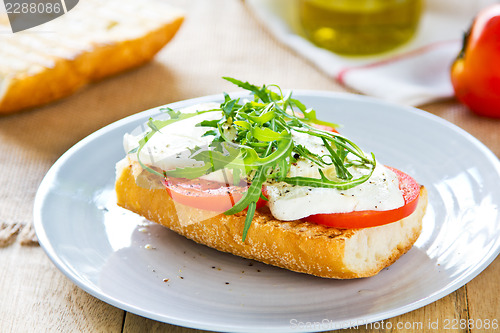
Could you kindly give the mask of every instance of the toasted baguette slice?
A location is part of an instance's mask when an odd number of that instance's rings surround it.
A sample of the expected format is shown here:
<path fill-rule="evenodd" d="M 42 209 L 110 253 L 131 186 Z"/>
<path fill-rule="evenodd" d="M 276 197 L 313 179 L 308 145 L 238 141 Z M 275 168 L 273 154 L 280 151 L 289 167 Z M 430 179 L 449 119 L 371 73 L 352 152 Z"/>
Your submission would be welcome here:
<path fill-rule="evenodd" d="M 183 12 L 156 0 L 108 0 L 104 1 L 92 0 L 81 1 L 74 9 L 61 17 L 25 32 L 0 34 L 0 114 L 10 113 L 24 109 L 41 105 L 69 95 L 86 84 L 140 65 L 152 59 L 156 53 L 166 45 L 178 30 L 183 20 Z"/>
<path fill-rule="evenodd" d="M 419 236 L 422 228 L 422 221 L 427 205 L 427 191 L 421 186 L 418 207 L 412 215 L 397 222 L 372 228 L 343 230 L 301 221 L 279 221 L 274 218 L 266 206 L 256 212 L 245 242 L 241 241 L 246 212 L 228 216 L 223 214 L 214 216 L 205 211 L 181 205 L 172 200 L 165 189 L 147 189 L 136 184 L 137 164 L 126 159 L 117 164 L 116 192 L 118 205 L 145 217 L 197 242 L 219 250 L 291 270 L 328 278 L 347 279 L 373 276 L 382 269 L 390 265 L 411 248 Z"/>

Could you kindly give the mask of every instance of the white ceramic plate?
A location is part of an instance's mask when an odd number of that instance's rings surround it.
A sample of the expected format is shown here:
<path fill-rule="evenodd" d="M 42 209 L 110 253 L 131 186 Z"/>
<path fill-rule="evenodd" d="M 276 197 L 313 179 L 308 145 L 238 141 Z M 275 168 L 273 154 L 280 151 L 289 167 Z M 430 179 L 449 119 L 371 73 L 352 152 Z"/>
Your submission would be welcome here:
<path fill-rule="evenodd" d="M 113 202 L 114 166 L 123 156 L 122 137 L 159 111 L 154 109 L 123 119 L 100 130 L 78 143 L 61 157 L 48 172 L 40 187 L 35 200 L 35 227 L 39 241 L 55 265 L 77 285 L 95 297 L 124 310 L 159 321 L 200 329 L 240 332 L 247 331 L 320 331 L 359 325 L 399 315 L 431 303 L 459 288 L 477 275 L 496 257 L 500 250 L 500 164 L 497 158 L 477 140 L 459 128 L 437 117 L 416 109 L 394 105 L 370 98 L 329 92 L 296 91 L 294 96 L 316 110 L 321 117 L 344 125 L 341 131 L 366 150 L 375 152 L 379 161 L 408 172 L 429 189 L 429 205 L 422 234 L 413 249 L 391 266 L 372 278 L 341 281 L 324 279 L 288 271 L 219 252 L 195 243 L 117 207 Z M 209 101 L 220 101 L 222 97 L 217 95 L 171 104 L 172 109 Z"/>

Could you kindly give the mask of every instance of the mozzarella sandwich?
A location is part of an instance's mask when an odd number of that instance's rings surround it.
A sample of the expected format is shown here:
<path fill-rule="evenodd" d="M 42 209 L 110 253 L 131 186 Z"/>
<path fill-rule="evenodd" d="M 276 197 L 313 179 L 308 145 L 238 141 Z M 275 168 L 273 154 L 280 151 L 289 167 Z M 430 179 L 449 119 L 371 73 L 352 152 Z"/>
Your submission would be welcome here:
<path fill-rule="evenodd" d="M 377 162 L 373 154 L 365 153 L 351 141 L 334 130 L 335 125 L 317 119 L 313 110 L 307 109 L 290 95 L 282 96 L 267 89 L 228 79 L 255 94 L 254 100 L 231 99 L 227 94 L 222 104 L 208 103 L 177 110 L 165 109 L 165 119 L 149 121 L 145 130 L 124 136 L 125 158 L 117 164 L 116 194 L 119 205 L 197 242 L 219 250 L 295 271 L 323 277 L 343 279 L 373 276 L 396 260 L 410 249 L 420 235 L 427 202 L 427 191 L 406 174 Z"/>

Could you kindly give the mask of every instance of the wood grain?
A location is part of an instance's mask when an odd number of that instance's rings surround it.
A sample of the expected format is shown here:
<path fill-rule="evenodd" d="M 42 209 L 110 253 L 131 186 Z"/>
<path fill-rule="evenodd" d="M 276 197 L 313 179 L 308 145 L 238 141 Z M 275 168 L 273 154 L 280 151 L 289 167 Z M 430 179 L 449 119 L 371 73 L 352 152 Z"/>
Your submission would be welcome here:
<path fill-rule="evenodd" d="M 141 110 L 176 101 L 226 91 L 234 91 L 234 87 L 219 78 L 224 75 L 240 78 L 257 84 L 276 83 L 284 88 L 347 91 L 275 40 L 252 18 L 239 1 L 227 0 L 173 0 L 168 2 L 187 10 L 187 22 L 166 50 L 162 51 L 154 62 L 140 69 L 95 84 L 61 102 L 21 114 L 0 118 L 0 222 L 31 222 L 34 194 L 44 174 L 59 156 L 79 140 L 105 125 Z M 116 333 L 155 332 L 198 333 L 202 331 L 169 325 L 127 313 L 96 299 L 80 289 L 59 272 L 40 247 L 21 247 L 17 241 L 9 247 L 0 249 L 0 332 L 107 332 Z M 441 329 L 445 319 L 499 319 L 500 258 L 497 258 L 483 273 L 455 292 L 425 307 L 388 320 L 393 326 L 399 322 L 439 322 Z M 496 155 L 500 156 L 500 123 L 473 115 L 455 101 L 451 100 L 422 107 L 427 111 L 459 125 L 488 146 Z M 384 330 L 362 326 L 359 330 L 344 330 L 339 332 L 441 332 L 438 330 Z M 483 332 L 500 332 L 500 330 L 471 329 L 470 333 Z M 448 330 L 445 332 L 466 332 L 467 330 Z"/>
<path fill-rule="evenodd" d="M 0 332 L 120 332 L 122 327 L 124 312 L 91 296 L 79 288 L 66 278 L 53 265 L 40 247 L 21 247 L 18 243 L 0 250 Z"/>
<path fill-rule="evenodd" d="M 467 302 L 465 288 L 464 286 L 455 292 L 439 300 L 424 307 L 397 317 L 391 318 L 386 320 L 360 327 L 359 330 L 353 329 L 345 330 L 344 332 L 352 333 L 357 332 L 375 333 L 376 332 L 433 332 L 440 332 L 442 328 L 445 319 L 455 318 L 459 319 L 467 317 Z M 460 330 L 451 330 L 446 331 L 453 333 L 461 333 L 466 331 Z"/>
<path fill-rule="evenodd" d="M 49 260 L 40 248 L 21 247 L 17 244 L 0 250 L 0 294 L 3 300 L 10 300 L 0 302 L 0 332 L 54 331 L 103 332 L 159 332 L 192 333 L 207 332 L 162 323 L 135 315 L 115 308 L 87 294 L 62 275 Z M 397 317 L 385 320 L 385 326 L 374 324 L 356 329 L 343 330 L 342 332 L 438 332 L 442 330 L 428 330 L 430 323 L 435 323 L 442 329 L 446 319 L 499 319 L 499 301 L 498 297 L 500 266 L 500 261 L 498 257 L 484 272 L 466 286 L 447 296 L 427 306 Z M 480 329 L 451 329 L 446 332 L 492 332 L 492 330 Z M 415 329 L 398 329 L 398 323 L 413 325 Z M 425 330 L 420 330 L 420 322 Z M 380 329 L 389 327 L 389 322 L 392 329 Z"/>
<path fill-rule="evenodd" d="M 470 330 L 471 333 L 488 332 L 500 332 L 500 261 L 500 257 L 497 257 L 495 261 L 489 266 L 488 266 L 484 272 L 467 284 L 467 293 L 469 317 L 474 324 Z M 495 330 L 484 328 L 485 320 L 492 321 L 496 319 L 499 328 Z"/>
<path fill-rule="evenodd" d="M 127 313 L 126 317 L 124 322 L 123 333 L 148 332 L 161 333 L 203 333 L 208 331 L 193 329 L 172 325 L 151 320 L 131 313 Z"/>

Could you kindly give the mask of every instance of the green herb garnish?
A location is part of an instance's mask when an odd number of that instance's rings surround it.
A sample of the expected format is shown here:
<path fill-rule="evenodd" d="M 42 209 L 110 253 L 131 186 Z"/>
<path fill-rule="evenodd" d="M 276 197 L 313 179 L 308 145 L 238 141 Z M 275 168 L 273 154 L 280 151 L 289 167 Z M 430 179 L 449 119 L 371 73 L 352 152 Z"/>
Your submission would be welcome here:
<path fill-rule="evenodd" d="M 229 95 L 224 94 L 224 102 L 216 109 L 192 113 L 183 113 L 166 108 L 169 120 L 149 120 L 147 124 L 151 130 L 139 141 L 139 146 L 129 153 L 137 153 L 138 161 L 143 168 L 162 177 L 179 177 L 193 179 L 218 170 L 227 169 L 231 170 L 236 181 L 242 176 L 251 184 L 243 197 L 224 214 L 229 215 L 248 209 L 242 237 L 244 241 L 251 224 L 258 200 L 262 197 L 262 187 L 265 182 L 285 182 L 289 184 L 300 186 L 332 188 L 343 190 L 351 188 L 368 180 L 376 166 L 375 158 L 372 153 L 368 158 L 356 144 L 339 134 L 316 128 L 315 124 L 336 128 L 338 125 L 316 119 L 316 111 L 307 108 L 299 101 L 293 98 L 291 92 L 285 95 L 278 86 L 257 86 L 231 78 L 223 78 L 252 93 L 253 100 L 232 99 Z M 203 162 L 203 166 L 179 168 L 160 173 L 142 163 L 139 156 L 140 152 L 155 133 L 160 132 L 166 126 L 181 120 L 189 118 L 205 112 L 220 112 L 221 119 L 203 121 L 195 125 L 208 128 L 203 136 L 214 136 L 209 147 L 197 147 L 190 149 L 190 158 Z M 297 177 L 287 177 L 291 164 L 296 162 L 299 157 L 312 161 L 317 166 L 321 178 Z M 315 154 L 302 145 L 294 143 L 292 132 L 300 132 L 320 139 L 328 152 L 323 155 Z M 355 179 L 347 168 L 352 166 L 363 167 L 370 171 L 366 174 Z M 326 177 L 321 169 L 332 165 L 335 169 L 335 177 Z"/>

